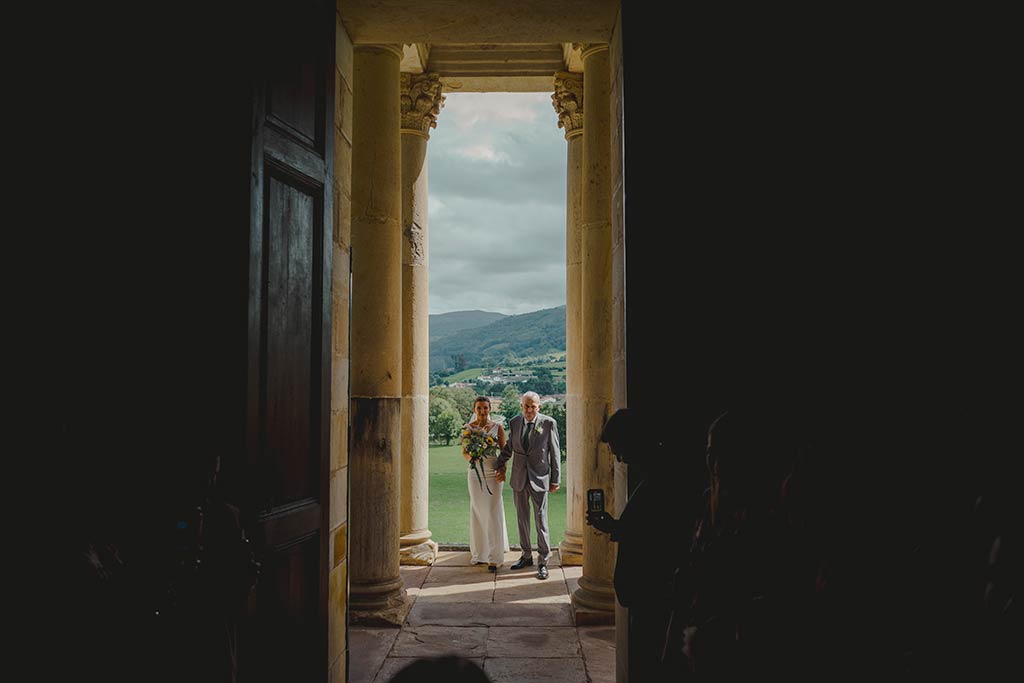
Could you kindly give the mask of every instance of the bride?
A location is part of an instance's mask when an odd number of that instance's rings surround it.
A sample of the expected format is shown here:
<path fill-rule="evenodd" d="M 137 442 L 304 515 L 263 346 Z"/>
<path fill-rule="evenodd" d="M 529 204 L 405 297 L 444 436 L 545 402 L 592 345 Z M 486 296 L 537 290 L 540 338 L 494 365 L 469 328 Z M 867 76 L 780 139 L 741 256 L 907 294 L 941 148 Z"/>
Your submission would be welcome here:
<path fill-rule="evenodd" d="M 502 497 L 503 483 L 495 480 L 495 457 L 482 457 L 483 487 L 472 467 L 468 471 L 468 482 L 470 498 L 470 551 L 473 564 L 487 563 L 489 571 L 495 572 L 504 559 L 504 553 L 510 551 Z M 475 399 L 473 407 L 476 418 L 465 425 L 466 429 L 481 432 L 496 438 L 499 448 L 503 448 L 507 438 L 501 425 L 489 419 L 491 407 L 489 399 L 481 396 Z M 463 449 L 463 458 L 470 462 L 470 454 Z"/>

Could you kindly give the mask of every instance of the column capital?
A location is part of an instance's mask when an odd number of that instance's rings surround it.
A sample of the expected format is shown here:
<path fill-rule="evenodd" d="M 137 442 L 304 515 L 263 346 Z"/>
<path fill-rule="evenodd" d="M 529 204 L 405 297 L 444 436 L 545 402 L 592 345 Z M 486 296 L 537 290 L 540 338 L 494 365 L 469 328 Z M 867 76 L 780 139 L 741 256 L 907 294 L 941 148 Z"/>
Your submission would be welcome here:
<path fill-rule="evenodd" d="M 396 55 L 400 60 L 404 58 L 404 54 L 402 46 L 398 44 L 357 44 L 353 46 L 354 51 L 385 52 L 390 52 Z"/>
<path fill-rule="evenodd" d="M 442 94 L 442 86 L 439 75 L 435 73 L 416 74 L 402 73 L 400 85 L 401 132 L 417 134 L 429 139 L 429 133 L 432 128 L 436 128 L 437 117 L 444 105 L 445 98 Z"/>
<path fill-rule="evenodd" d="M 558 127 L 565 129 L 565 136 L 567 140 L 578 135 L 582 135 L 584 118 L 583 97 L 584 92 L 583 74 L 579 74 L 567 72 L 556 72 L 554 79 L 554 92 L 551 97 L 554 108 L 558 116 Z"/>
<path fill-rule="evenodd" d="M 573 47 L 581 51 L 581 58 L 585 61 L 588 56 L 597 52 L 609 50 L 609 43 L 574 43 Z"/>

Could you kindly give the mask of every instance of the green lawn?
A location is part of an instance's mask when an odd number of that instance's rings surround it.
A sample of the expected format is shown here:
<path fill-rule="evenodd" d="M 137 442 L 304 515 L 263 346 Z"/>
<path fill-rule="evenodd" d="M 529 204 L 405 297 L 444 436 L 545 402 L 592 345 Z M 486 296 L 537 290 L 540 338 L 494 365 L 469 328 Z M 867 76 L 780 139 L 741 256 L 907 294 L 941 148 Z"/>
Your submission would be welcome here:
<path fill-rule="evenodd" d="M 429 525 L 435 541 L 442 544 L 469 544 L 469 493 L 467 487 L 467 465 L 460 453 L 460 446 L 429 446 L 430 468 L 429 495 Z M 551 547 L 556 547 L 563 539 L 566 522 L 566 467 L 563 459 L 562 466 L 561 488 L 554 494 L 549 494 L 548 519 Z M 515 508 L 511 490 L 506 482 L 502 494 L 510 544 L 515 545 L 519 542 Z M 531 543 L 536 548 L 536 528 L 531 516 Z M 477 485 L 474 477 L 473 485 Z"/>
<path fill-rule="evenodd" d="M 442 379 L 449 383 L 473 380 L 485 373 L 486 368 L 471 368 L 454 374 Z"/>

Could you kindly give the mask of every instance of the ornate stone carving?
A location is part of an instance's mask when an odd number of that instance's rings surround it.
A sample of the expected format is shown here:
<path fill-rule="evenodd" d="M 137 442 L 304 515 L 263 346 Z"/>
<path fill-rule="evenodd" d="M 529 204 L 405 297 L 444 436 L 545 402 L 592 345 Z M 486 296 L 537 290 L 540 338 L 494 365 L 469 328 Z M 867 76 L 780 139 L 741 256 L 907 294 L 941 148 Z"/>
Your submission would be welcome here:
<path fill-rule="evenodd" d="M 558 116 L 558 127 L 564 128 L 566 140 L 574 133 L 581 133 L 583 128 L 583 75 L 566 72 L 557 72 L 554 78 L 554 92 L 551 97 L 554 108 Z"/>
<path fill-rule="evenodd" d="M 573 43 L 572 45 L 573 49 L 578 49 L 581 53 L 581 57 L 585 60 L 588 55 L 598 51 L 607 50 L 609 49 L 609 43 Z"/>
<path fill-rule="evenodd" d="M 413 130 L 425 136 L 429 136 L 429 130 L 436 127 L 436 120 L 444 103 L 445 98 L 442 94 L 442 85 L 438 74 L 434 73 L 426 74 L 414 74 L 402 73 L 400 86 L 401 128 L 405 130 Z"/>
<path fill-rule="evenodd" d="M 425 252 L 426 248 L 423 228 L 414 222 L 411 222 L 403 231 L 409 246 L 409 265 L 417 266 L 425 264 Z"/>

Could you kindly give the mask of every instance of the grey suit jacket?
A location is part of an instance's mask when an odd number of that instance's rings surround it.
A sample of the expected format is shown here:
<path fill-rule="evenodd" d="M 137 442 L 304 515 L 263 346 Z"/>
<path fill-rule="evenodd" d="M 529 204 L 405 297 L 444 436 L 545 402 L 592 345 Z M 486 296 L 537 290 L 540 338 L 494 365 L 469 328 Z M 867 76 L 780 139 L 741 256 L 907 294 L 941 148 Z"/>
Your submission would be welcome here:
<path fill-rule="evenodd" d="M 510 485 L 514 491 L 524 491 L 528 480 L 533 491 L 548 492 L 550 485 L 560 484 L 560 447 L 556 421 L 551 417 L 538 413 L 530 440 L 529 452 L 524 452 L 521 446 L 523 431 L 527 423 L 522 415 L 515 416 L 509 422 L 509 433 L 505 445 L 497 459 L 496 467 L 504 467 L 510 458 L 514 458 Z"/>

